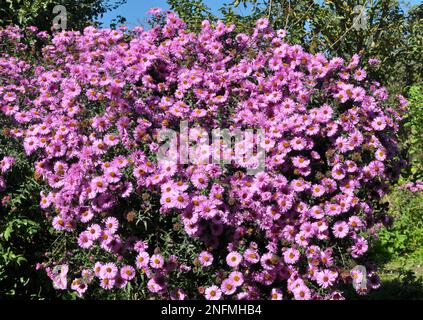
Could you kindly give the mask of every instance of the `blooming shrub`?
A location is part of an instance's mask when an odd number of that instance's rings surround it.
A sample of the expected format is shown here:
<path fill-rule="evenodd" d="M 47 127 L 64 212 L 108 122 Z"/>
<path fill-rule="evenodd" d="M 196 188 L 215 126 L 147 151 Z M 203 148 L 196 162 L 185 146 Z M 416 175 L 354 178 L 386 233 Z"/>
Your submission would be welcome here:
<path fill-rule="evenodd" d="M 169 13 L 157 17 L 158 25 L 151 29 L 115 30 L 86 28 L 83 33 L 68 31 L 55 34 L 51 41 L 34 29 L 22 30 L 11 27 L 0 31 L 0 38 L 7 48 L 0 57 L 0 105 L 3 116 L 12 118 L 17 126 L 6 130 L 10 137 L 21 139 L 28 156 L 36 157 L 36 174 L 46 183 L 46 191 L 40 194 L 40 205 L 60 236 L 42 265 L 57 289 L 72 289 L 80 296 L 110 290 L 131 292 L 131 298 L 282 299 L 340 299 L 353 278 L 359 283 L 365 276 L 352 268 L 357 264 L 366 264 L 368 284 L 355 286 L 360 294 L 379 286 L 374 266 L 366 261 L 365 255 L 376 228 L 386 217 L 378 209 L 378 200 L 387 192 L 387 183 L 397 178 L 402 162 L 398 155 L 396 137 L 401 117 L 389 103 L 387 89 L 367 78 L 366 69 L 375 64 L 360 65 L 360 56 L 354 55 L 350 61 L 305 52 L 300 46 L 284 43 L 285 30 L 271 30 L 266 19 L 260 19 L 251 34 L 234 34 L 233 27 L 219 22 L 213 27 L 205 20 L 198 35 L 185 31 L 183 21 Z M 266 135 L 259 147 L 266 151 L 264 170 L 252 176 L 246 171 L 257 162 L 255 158 L 223 164 L 205 162 L 181 164 L 157 160 L 161 129 L 180 130 L 180 121 L 188 121 L 190 140 L 203 145 L 206 139 L 199 128 L 262 129 Z M 32 36 L 44 43 L 41 58 L 29 60 L 19 53 L 29 49 L 21 40 Z M 407 103 L 398 97 L 400 109 Z"/>

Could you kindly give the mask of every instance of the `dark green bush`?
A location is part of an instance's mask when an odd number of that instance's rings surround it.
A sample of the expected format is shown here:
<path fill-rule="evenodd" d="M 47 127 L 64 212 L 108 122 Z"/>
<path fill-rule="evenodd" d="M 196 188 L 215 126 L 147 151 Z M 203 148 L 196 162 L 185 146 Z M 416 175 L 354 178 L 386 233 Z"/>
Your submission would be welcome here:
<path fill-rule="evenodd" d="M 378 247 L 381 253 L 385 253 L 391 256 L 396 256 L 398 257 L 405 254 L 411 254 L 422 247 L 423 239 L 423 197 L 422 193 L 415 193 L 405 190 L 398 190 L 388 196 L 389 208 L 390 215 L 395 219 L 391 228 L 381 230 L 379 234 L 380 239 Z"/>

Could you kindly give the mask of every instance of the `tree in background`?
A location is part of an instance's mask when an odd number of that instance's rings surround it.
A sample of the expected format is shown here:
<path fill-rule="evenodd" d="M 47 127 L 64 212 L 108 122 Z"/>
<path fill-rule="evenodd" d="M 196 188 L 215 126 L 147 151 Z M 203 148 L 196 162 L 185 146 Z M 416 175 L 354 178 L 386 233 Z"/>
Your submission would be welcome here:
<path fill-rule="evenodd" d="M 53 20 L 56 15 L 52 10 L 57 5 L 63 5 L 67 11 L 67 28 L 70 29 L 80 30 L 91 24 L 96 24 L 98 18 L 107 12 L 117 8 L 126 2 L 126 0 L 38 0 L 6 0 L 0 4 L 0 26 L 5 26 L 11 24 L 15 24 L 21 26 L 35 26 L 42 30 L 51 30 Z"/>

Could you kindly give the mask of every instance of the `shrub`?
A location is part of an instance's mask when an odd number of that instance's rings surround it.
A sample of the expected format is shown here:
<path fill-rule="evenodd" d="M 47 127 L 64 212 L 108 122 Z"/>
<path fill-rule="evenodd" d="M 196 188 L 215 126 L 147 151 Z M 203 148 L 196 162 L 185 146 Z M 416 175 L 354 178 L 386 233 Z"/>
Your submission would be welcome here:
<path fill-rule="evenodd" d="M 390 228 L 381 230 L 379 234 L 380 242 L 376 248 L 382 253 L 386 252 L 390 257 L 399 257 L 404 255 L 411 254 L 420 249 L 423 238 L 423 225 L 422 221 L 423 213 L 423 205 L 422 192 L 413 192 L 409 190 L 398 190 L 390 194 L 386 199 L 389 201 L 390 213 L 394 220 L 392 225 Z"/>
<path fill-rule="evenodd" d="M 423 99 L 423 91 L 421 83 L 420 85 L 415 85 L 410 88 L 408 93 L 409 97 L 408 111 L 405 118 L 404 131 L 402 137 L 403 148 L 408 151 L 409 159 L 409 163 L 408 170 L 403 172 L 402 176 L 402 180 L 415 182 L 419 180 L 423 180 L 423 107 L 422 103 Z"/>
<path fill-rule="evenodd" d="M 338 289 L 352 281 L 350 274 L 359 282 L 363 275 L 351 268 L 357 263 L 366 265 L 370 281 L 367 286 L 357 287 L 360 294 L 379 286 L 375 269 L 364 257 L 377 226 L 387 219 L 379 203 L 390 182 L 397 179 L 402 162 L 398 154 L 396 138 L 401 117 L 388 101 L 387 89 L 365 76 L 377 60 L 361 64 L 359 54 L 348 61 L 305 52 L 301 46 L 285 43 L 285 30 L 272 31 L 266 19 L 259 19 L 252 34 L 234 34 L 234 27 L 219 22 L 212 26 L 205 20 L 199 33 L 186 32 L 183 21 L 171 13 L 156 16 L 157 26 L 149 30 L 103 30 L 87 27 L 83 33 L 67 31 L 55 35 L 42 49 L 43 55 L 34 62 L 22 53 L 28 49 L 20 40 L 35 30 L 3 29 L 0 33 L 5 50 L 0 59 L 1 111 L 16 123 L 7 133 L 7 137 L 21 139 L 27 156 L 35 158 L 35 176 L 45 181 L 45 190 L 40 192 L 40 205 L 59 236 L 51 245 L 43 266 L 57 289 L 71 289 L 81 296 L 140 298 L 223 298 L 254 299 L 259 298 L 332 299 L 344 297 Z M 171 161 L 175 154 L 165 153 L 160 157 L 163 130 L 183 131 L 182 121 L 188 124 L 190 163 Z M 206 133 L 218 129 L 263 129 L 265 138 L 246 132 L 243 140 L 235 142 L 235 151 L 223 139 L 210 146 Z M 216 163 L 208 161 L 212 152 L 230 163 Z M 260 164 L 265 152 L 264 171 L 251 174 Z M 406 101 L 399 95 L 399 107 L 402 111 Z M 179 135 L 179 146 L 187 142 Z M 34 36 L 45 38 L 43 33 Z"/>

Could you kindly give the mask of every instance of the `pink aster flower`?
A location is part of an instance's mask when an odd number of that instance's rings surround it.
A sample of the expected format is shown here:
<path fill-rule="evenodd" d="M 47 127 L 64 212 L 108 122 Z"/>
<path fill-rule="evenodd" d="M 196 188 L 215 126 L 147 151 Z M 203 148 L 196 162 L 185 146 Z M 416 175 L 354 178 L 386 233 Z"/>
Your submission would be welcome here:
<path fill-rule="evenodd" d="M 191 178 L 191 180 L 193 184 L 196 188 L 201 190 L 207 187 L 209 181 L 206 175 L 201 173 L 200 173 L 193 175 Z"/>
<path fill-rule="evenodd" d="M 287 212 L 288 210 L 292 208 L 293 204 L 291 198 L 286 196 L 281 196 L 278 200 L 277 202 L 279 206 L 280 211 L 283 213 Z"/>
<path fill-rule="evenodd" d="M 277 288 L 272 288 L 271 293 L 271 300 L 282 300 L 283 297 L 282 290 L 281 290 Z"/>
<path fill-rule="evenodd" d="M 158 282 L 156 278 L 152 278 L 148 281 L 147 286 L 148 290 L 153 293 L 157 293 L 163 290 L 164 289 L 163 285 Z"/>
<path fill-rule="evenodd" d="M 113 288 L 115 283 L 115 280 L 111 278 L 102 278 L 100 281 L 100 286 L 104 289 L 109 290 Z"/>
<path fill-rule="evenodd" d="M 305 168 L 309 166 L 310 164 L 310 160 L 305 157 L 301 156 L 297 156 L 292 158 L 293 165 L 298 168 Z"/>
<path fill-rule="evenodd" d="M 385 160 L 387 155 L 386 156 L 386 151 L 382 149 L 378 149 L 375 153 L 375 158 L 380 161 L 384 161 Z"/>
<path fill-rule="evenodd" d="M 7 102 L 14 102 L 16 99 L 16 94 L 13 92 L 7 92 L 7 93 L 3 95 L 3 99 Z"/>
<path fill-rule="evenodd" d="M 348 224 L 344 221 L 337 221 L 334 225 L 332 229 L 333 232 L 335 237 L 338 238 L 343 238 L 348 234 L 349 230 Z"/>
<path fill-rule="evenodd" d="M 311 187 L 312 196 L 314 197 L 318 197 L 322 196 L 325 192 L 325 188 L 321 185 L 320 184 L 316 184 Z"/>
<path fill-rule="evenodd" d="M 235 293 L 237 287 L 236 286 L 231 279 L 226 279 L 222 281 L 221 288 L 222 292 L 226 295 L 231 295 Z"/>
<path fill-rule="evenodd" d="M 206 201 L 208 200 L 201 202 L 199 207 L 200 215 L 201 216 L 206 219 L 209 220 L 213 218 L 217 215 L 218 212 L 216 208 L 216 205 L 210 201 Z"/>
<path fill-rule="evenodd" d="M 13 157 L 7 156 L 0 161 L 0 169 L 1 173 L 5 173 L 10 169 L 13 164 L 15 160 Z"/>
<path fill-rule="evenodd" d="M 148 10 L 148 13 L 154 15 L 156 15 L 162 12 L 162 9 L 160 8 L 152 8 Z"/>
<path fill-rule="evenodd" d="M 363 255 L 368 249 L 368 244 L 367 240 L 361 237 L 359 237 L 351 248 L 351 254 L 353 257 L 357 257 Z"/>
<path fill-rule="evenodd" d="M 132 280 L 135 276 L 135 270 L 132 266 L 126 265 L 122 267 L 120 271 L 120 275 L 124 280 L 128 280 L 128 281 Z"/>
<path fill-rule="evenodd" d="M 177 288 L 172 291 L 170 296 L 171 298 L 171 300 L 186 300 L 188 298 L 186 293 L 180 288 Z"/>
<path fill-rule="evenodd" d="M 128 282 L 129 281 L 125 279 L 120 276 L 120 274 L 119 274 L 115 277 L 114 281 L 115 279 L 114 287 L 119 289 L 123 289 L 127 284 Z"/>
<path fill-rule="evenodd" d="M 229 278 L 236 287 L 241 286 L 244 282 L 244 278 L 242 273 L 238 271 L 234 271 L 230 273 L 228 278 Z"/>
<path fill-rule="evenodd" d="M 118 144 L 119 143 L 119 139 L 116 135 L 112 134 L 107 134 L 104 138 L 103 140 L 106 145 L 110 146 L 114 146 Z"/>
<path fill-rule="evenodd" d="M 257 29 L 262 30 L 267 28 L 269 24 L 269 23 L 268 19 L 264 18 L 261 18 L 256 21 L 256 25 Z"/>
<path fill-rule="evenodd" d="M 379 276 L 375 273 L 370 273 L 368 277 L 368 282 L 369 286 L 373 289 L 377 289 L 379 288 L 381 284 L 381 280 Z"/>
<path fill-rule="evenodd" d="M 106 181 L 103 177 L 97 177 L 92 180 L 90 185 L 92 192 L 97 193 L 102 193 L 106 191 L 108 185 Z"/>
<path fill-rule="evenodd" d="M 299 192 L 301 192 L 307 189 L 307 185 L 304 181 L 303 179 L 295 179 L 291 181 L 291 184 L 290 184 L 294 191 Z"/>
<path fill-rule="evenodd" d="M 88 238 L 94 241 L 100 238 L 102 231 L 101 227 L 97 224 L 93 224 L 89 226 L 86 231 L 87 233 Z"/>
<path fill-rule="evenodd" d="M 53 218 L 53 222 L 52 223 L 53 227 L 57 230 L 62 231 L 66 229 L 66 222 L 61 216 L 57 216 Z"/>
<path fill-rule="evenodd" d="M 24 141 L 24 148 L 27 155 L 29 155 L 33 153 L 39 146 L 39 140 L 34 137 L 26 137 Z"/>
<path fill-rule="evenodd" d="M 296 263 L 299 259 L 300 255 L 299 251 L 293 248 L 289 248 L 283 253 L 284 261 L 288 264 L 292 264 Z"/>
<path fill-rule="evenodd" d="M 96 262 L 93 268 L 94 275 L 97 277 L 100 277 L 100 275 L 102 268 L 103 264 L 100 262 Z"/>
<path fill-rule="evenodd" d="M 303 150 L 306 146 L 306 141 L 305 139 L 301 137 L 297 137 L 292 140 L 290 144 L 293 149 L 296 150 Z"/>
<path fill-rule="evenodd" d="M 360 217 L 356 216 L 352 216 L 348 219 L 348 223 L 349 227 L 355 230 L 359 230 L 364 225 L 363 222 Z"/>
<path fill-rule="evenodd" d="M 147 241 L 140 240 L 135 242 L 133 247 L 135 251 L 137 251 L 139 253 L 143 252 L 148 249 L 148 245 Z"/>
<path fill-rule="evenodd" d="M 42 194 L 40 202 L 40 207 L 44 209 L 48 208 L 49 206 L 50 208 L 51 202 L 51 198 L 49 197 L 43 196 Z"/>
<path fill-rule="evenodd" d="M 353 269 L 350 271 L 350 275 L 352 279 L 354 287 L 355 286 L 357 286 L 361 284 L 364 278 L 364 276 L 363 272 L 358 269 Z"/>
<path fill-rule="evenodd" d="M 231 252 L 227 255 L 226 260 L 227 263 L 230 267 L 235 268 L 240 264 L 242 260 L 242 256 L 238 252 L 232 251 L 234 252 Z"/>
<path fill-rule="evenodd" d="M 221 298 L 222 294 L 222 292 L 217 286 L 213 285 L 205 289 L 205 296 L 207 300 L 218 300 Z"/>
<path fill-rule="evenodd" d="M 386 125 L 386 121 L 384 117 L 380 116 L 374 119 L 371 124 L 374 129 L 378 131 L 381 131 L 385 129 Z"/>
<path fill-rule="evenodd" d="M 178 193 L 180 194 L 175 194 L 174 197 L 173 201 L 176 208 L 181 209 L 183 209 L 187 207 L 189 203 L 189 198 L 188 194 L 184 193 Z"/>
<path fill-rule="evenodd" d="M 148 253 L 144 251 L 139 253 L 136 258 L 136 264 L 137 268 L 141 269 L 147 267 L 150 259 L 150 257 Z"/>
<path fill-rule="evenodd" d="M 105 230 L 107 230 L 110 234 L 114 234 L 118 230 L 119 224 L 118 220 L 114 217 L 107 217 L 103 222 L 105 226 Z"/>
<path fill-rule="evenodd" d="M 321 287 L 326 289 L 327 288 L 333 285 L 338 275 L 337 273 L 330 270 L 324 270 L 320 272 L 319 271 L 316 278 L 317 282 Z"/>
<path fill-rule="evenodd" d="M 309 288 L 304 285 L 301 285 L 293 290 L 295 300 L 310 300 L 311 298 L 311 293 Z"/>
<path fill-rule="evenodd" d="M 341 208 L 338 204 L 332 203 L 327 203 L 325 207 L 325 213 L 330 216 L 334 216 L 338 215 L 342 212 Z"/>
<path fill-rule="evenodd" d="M 104 176 L 107 182 L 110 183 L 116 183 L 120 181 L 122 176 L 121 172 L 116 168 L 109 168 L 104 172 Z"/>
<path fill-rule="evenodd" d="M 93 242 L 89 236 L 88 232 L 85 231 L 81 233 L 80 234 L 78 238 L 78 245 L 82 248 L 86 249 L 90 248 L 93 244 Z"/>
<path fill-rule="evenodd" d="M 155 254 L 151 256 L 150 261 L 150 266 L 155 269 L 159 269 L 163 267 L 164 263 L 164 260 L 162 256 L 158 254 Z"/>
<path fill-rule="evenodd" d="M 124 198 L 128 198 L 131 194 L 133 191 L 133 187 L 132 183 L 128 182 L 124 182 L 121 186 L 120 188 L 121 192 L 121 197 Z"/>
<path fill-rule="evenodd" d="M 263 269 L 268 270 L 273 270 L 274 268 L 273 260 L 274 258 L 274 254 L 271 252 L 269 252 L 262 255 L 260 261 L 263 268 Z"/>
<path fill-rule="evenodd" d="M 105 278 L 110 279 L 114 279 L 118 272 L 118 270 L 117 266 L 113 263 L 105 263 L 107 264 L 103 264 L 100 271 L 100 278 L 104 279 Z"/>
<path fill-rule="evenodd" d="M 212 265 L 213 261 L 213 255 L 206 251 L 202 251 L 199 256 L 199 260 L 201 264 L 201 265 L 206 267 Z"/>
<path fill-rule="evenodd" d="M 311 216 L 316 219 L 320 219 L 324 217 L 324 210 L 319 206 L 313 206 L 309 211 Z"/>
<path fill-rule="evenodd" d="M 367 74 L 365 70 L 360 68 L 358 69 L 354 72 L 354 79 L 358 81 L 361 81 L 366 78 Z"/>
<path fill-rule="evenodd" d="M 82 212 L 81 210 L 80 218 L 81 222 L 86 223 L 90 221 L 94 216 L 94 214 L 92 210 L 88 208 L 83 208 Z"/>
<path fill-rule="evenodd" d="M 249 248 L 246 251 L 245 249 L 244 255 L 243 255 L 246 262 L 253 264 L 254 264 L 260 261 L 260 257 L 257 251 L 253 249 Z"/>
<path fill-rule="evenodd" d="M 332 177 L 337 180 L 342 180 L 345 176 L 345 171 L 342 167 L 342 166 L 338 164 L 334 166 L 332 170 Z"/>

